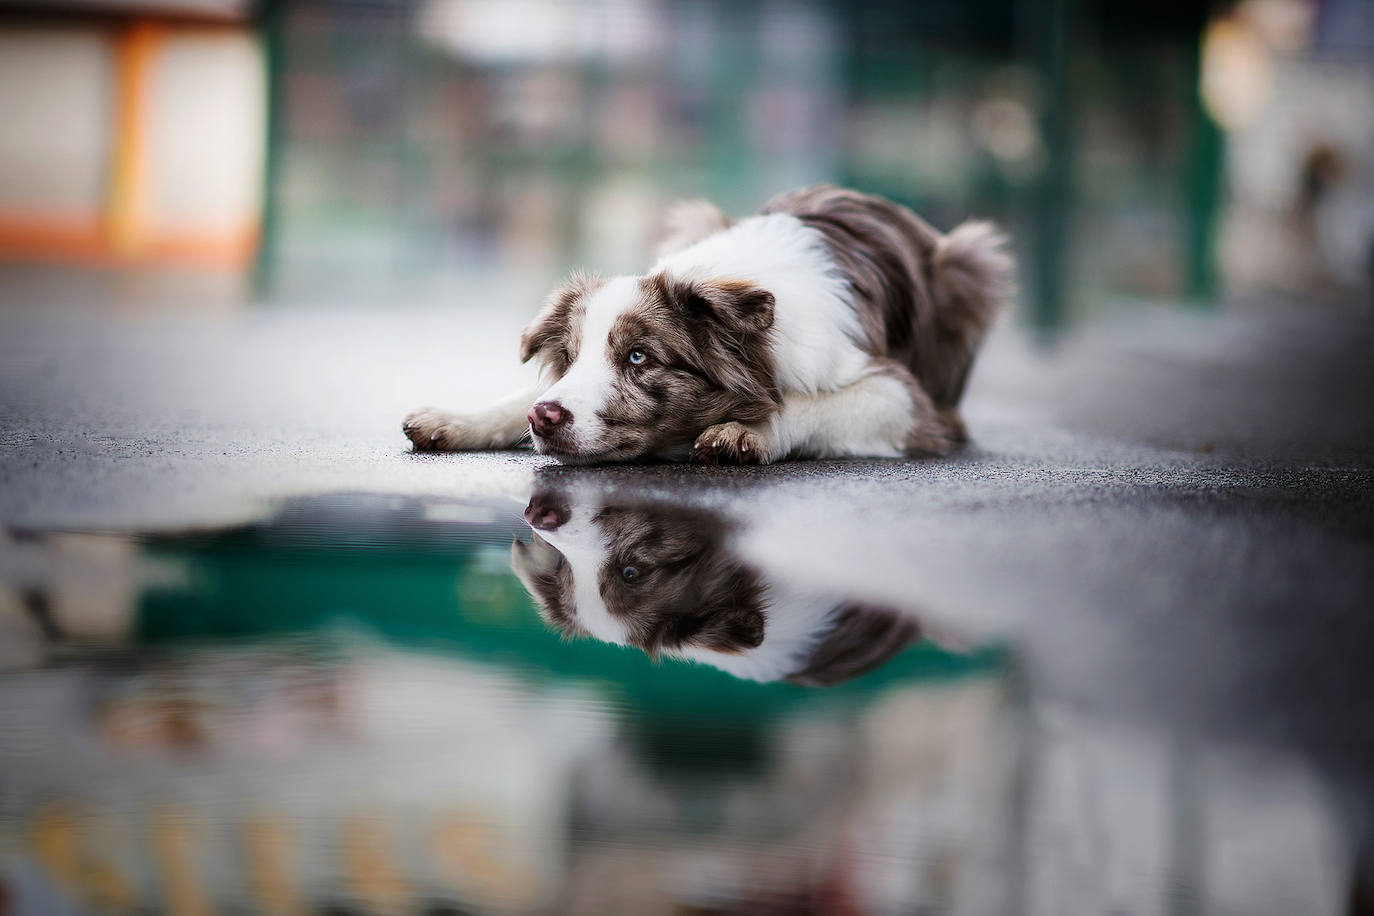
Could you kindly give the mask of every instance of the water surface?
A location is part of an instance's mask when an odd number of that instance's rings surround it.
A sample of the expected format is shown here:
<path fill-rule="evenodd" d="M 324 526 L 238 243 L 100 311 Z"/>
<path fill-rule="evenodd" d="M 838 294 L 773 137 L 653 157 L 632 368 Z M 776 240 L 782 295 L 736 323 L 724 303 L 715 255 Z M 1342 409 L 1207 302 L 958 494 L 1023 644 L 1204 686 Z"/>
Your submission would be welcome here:
<path fill-rule="evenodd" d="M 5 670 L 0 675 L 0 852 L 9 912 L 20 913 L 1219 913 L 1348 913 L 1365 798 L 1357 771 L 1368 729 L 1352 723 L 1343 745 L 1325 733 L 1251 727 L 1264 716 L 1298 716 L 1322 688 L 1276 691 L 1261 711 L 1242 688 L 1257 669 L 1283 674 L 1285 652 L 1233 641 L 1200 654 L 1178 633 L 1121 647 L 1136 626 L 1035 600 L 1044 585 L 1005 542 L 983 555 L 944 556 L 961 534 L 939 511 L 899 536 L 856 503 L 713 486 L 657 488 L 649 471 L 541 472 L 528 492 L 481 500 L 346 494 L 287 501 L 250 525 L 187 533 L 14 532 L 5 548 Z M 854 639 L 832 641 L 825 665 L 808 665 L 839 626 L 858 621 Z M 745 664 L 755 643 L 790 647 L 764 665 Z"/>

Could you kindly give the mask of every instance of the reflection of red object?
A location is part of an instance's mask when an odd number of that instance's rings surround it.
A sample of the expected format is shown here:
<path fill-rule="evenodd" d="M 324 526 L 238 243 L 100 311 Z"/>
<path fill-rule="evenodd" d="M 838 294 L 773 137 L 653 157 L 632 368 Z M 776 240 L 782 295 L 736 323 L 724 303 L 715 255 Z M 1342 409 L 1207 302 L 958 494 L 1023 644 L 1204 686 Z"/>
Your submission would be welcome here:
<path fill-rule="evenodd" d="M 854 882 L 852 859 L 848 839 L 843 837 L 838 842 L 834 855 L 814 888 L 814 905 L 810 912 L 824 916 L 862 916 L 862 910 L 853 890 Z"/>
<path fill-rule="evenodd" d="M 135 702 L 110 707 L 101 717 L 102 731 L 111 744 L 126 749 L 164 749 L 180 754 L 188 754 L 205 750 L 209 744 L 209 737 L 201 720 L 201 712 L 192 705 L 184 702 Z"/>
<path fill-rule="evenodd" d="M 718 908 L 703 911 L 718 916 L 864 916 L 864 911 L 854 891 L 854 876 L 847 844 L 841 840 L 833 856 L 817 865 L 818 879 L 809 887 L 798 887 L 788 890 L 777 890 L 737 900 Z M 689 908 L 685 912 L 695 912 Z"/>

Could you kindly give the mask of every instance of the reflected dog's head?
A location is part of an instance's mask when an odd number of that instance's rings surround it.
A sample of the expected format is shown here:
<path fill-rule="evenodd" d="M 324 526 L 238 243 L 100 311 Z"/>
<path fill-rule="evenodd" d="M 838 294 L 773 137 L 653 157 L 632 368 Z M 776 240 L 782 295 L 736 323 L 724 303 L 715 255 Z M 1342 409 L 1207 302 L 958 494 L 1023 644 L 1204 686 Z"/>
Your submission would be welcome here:
<path fill-rule="evenodd" d="M 567 636 L 588 635 L 607 642 L 639 648 L 652 656 L 668 655 L 704 662 L 741 677 L 758 680 L 786 680 L 805 685 L 832 685 L 875 669 L 919 637 L 919 627 L 910 616 L 882 608 L 793 593 L 740 560 L 729 547 L 730 528 L 718 515 L 697 509 L 640 505 L 572 505 L 561 495 L 546 493 L 533 496 L 524 516 L 536 533 L 531 543 L 516 540 L 511 549 L 514 570 L 534 598 L 546 623 Z"/>
<path fill-rule="evenodd" d="M 661 270 L 644 277 L 595 278 L 577 275 L 557 291 L 521 336 L 521 361 L 537 358 L 553 383 L 527 415 L 536 450 L 572 463 L 623 460 L 689 445 L 701 430 L 726 418 L 748 423 L 766 418 L 779 404 L 769 346 L 774 300 L 772 293 L 746 282 L 727 279 L 678 277 Z"/>

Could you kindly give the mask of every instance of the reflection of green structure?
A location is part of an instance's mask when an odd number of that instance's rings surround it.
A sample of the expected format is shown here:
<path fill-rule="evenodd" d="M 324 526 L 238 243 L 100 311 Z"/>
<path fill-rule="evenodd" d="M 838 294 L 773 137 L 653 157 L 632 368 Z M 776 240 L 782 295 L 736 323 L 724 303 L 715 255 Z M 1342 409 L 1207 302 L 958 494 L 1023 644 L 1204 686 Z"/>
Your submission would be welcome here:
<path fill-rule="evenodd" d="M 362 497 L 329 501 L 328 524 L 321 524 L 319 509 L 296 507 L 274 522 L 215 533 L 151 540 L 144 548 L 153 559 L 173 562 L 187 572 L 181 584 L 148 591 L 139 604 L 138 640 L 151 646 L 190 641 L 257 640 L 306 635 L 322 636 L 341 628 L 373 633 L 408 646 L 451 652 L 525 673 L 532 678 L 572 678 L 595 683 L 617 696 L 630 709 L 692 720 L 743 722 L 765 718 L 814 692 L 783 684 L 762 685 L 737 680 L 712 668 L 670 661 L 654 663 L 639 652 L 585 640 L 566 642 L 545 628 L 506 560 L 514 525 L 426 521 L 414 502 L 397 506 Z M 893 681 L 954 676 L 995 664 L 995 652 L 961 658 L 921 643 L 884 668 L 835 691 L 864 692 Z"/>

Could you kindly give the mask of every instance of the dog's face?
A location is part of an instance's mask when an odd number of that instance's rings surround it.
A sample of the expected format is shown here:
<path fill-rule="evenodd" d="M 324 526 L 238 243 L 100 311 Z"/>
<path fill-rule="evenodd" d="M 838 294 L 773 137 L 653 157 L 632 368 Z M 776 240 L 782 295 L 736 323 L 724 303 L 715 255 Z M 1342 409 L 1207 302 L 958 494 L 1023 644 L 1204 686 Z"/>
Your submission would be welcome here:
<path fill-rule="evenodd" d="M 807 685 L 830 685 L 876 669 L 919 636 L 919 628 L 909 616 L 881 608 L 788 594 L 784 598 L 757 570 L 740 560 L 728 546 L 729 527 L 714 513 L 678 507 L 619 505 L 574 505 L 557 493 L 542 493 L 532 497 L 524 517 L 537 534 L 531 544 L 516 540 L 512 546 L 512 565 L 550 626 L 568 636 L 588 635 L 610 643 L 637 647 L 652 656 L 669 655 L 705 662 L 742 677 L 759 680 L 785 679 Z"/>
<path fill-rule="evenodd" d="M 682 654 L 691 649 L 730 654 L 759 646 L 764 639 L 764 588 L 759 576 L 724 549 L 725 532 L 716 517 L 696 510 L 615 506 L 575 507 L 555 495 L 534 496 L 524 514 L 537 536 L 531 545 L 517 540 L 513 546 L 513 568 L 536 599 L 547 622 L 566 635 L 589 635 L 606 642 L 637 647 L 649 654 Z"/>
<path fill-rule="evenodd" d="M 568 462 L 618 461 L 689 445 L 704 428 L 726 419 L 752 423 L 766 418 L 780 404 L 768 345 L 774 305 L 772 294 L 748 283 L 729 279 L 679 278 L 660 272 L 644 277 L 593 278 L 575 277 L 558 290 L 521 336 L 522 362 L 538 356 L 553 384 L 530 410 L 529 418 L 535 449 Z"/>

